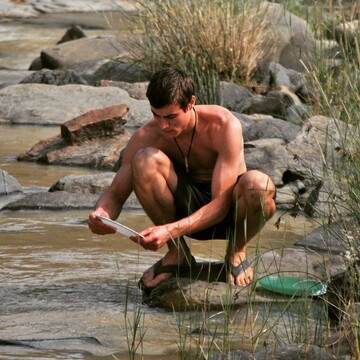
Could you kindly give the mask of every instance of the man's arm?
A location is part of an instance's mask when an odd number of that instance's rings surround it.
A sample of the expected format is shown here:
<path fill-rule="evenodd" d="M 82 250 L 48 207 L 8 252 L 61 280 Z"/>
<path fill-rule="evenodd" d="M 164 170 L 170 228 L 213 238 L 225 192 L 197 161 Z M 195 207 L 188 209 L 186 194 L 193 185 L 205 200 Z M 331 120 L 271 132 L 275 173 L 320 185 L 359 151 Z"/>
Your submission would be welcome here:
<path fill-rule="evenodd" d="M 107 234 L 116 232 L 111 228 L 103 223 L 96 217 L 99 215 L 115 220 L 119 215 L 125 202 L 133 190 L 132 181 L 132 169 L 131 162 L 134 155 L 139 150 L 141 142 L 139 135 L 139 131 L 133 135 L 126 147 L 122 164 L 109 188 L 101 195 L 96 204 L 94 211 L 89 214 L 88 224 L 91 231 L 97 234 Z"/>

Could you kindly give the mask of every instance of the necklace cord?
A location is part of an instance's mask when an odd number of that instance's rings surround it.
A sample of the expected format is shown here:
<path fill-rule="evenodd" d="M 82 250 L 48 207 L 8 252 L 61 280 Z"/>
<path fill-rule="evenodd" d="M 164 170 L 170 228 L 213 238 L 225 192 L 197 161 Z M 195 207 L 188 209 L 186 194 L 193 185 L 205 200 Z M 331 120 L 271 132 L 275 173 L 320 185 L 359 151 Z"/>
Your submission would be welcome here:
<path fill-rule="evenodd" d="M 189 173 L 188 159 L 189 159 L 193 142 L 196 131 L 198 120 L 197 112 L 196 112 L 195 108 L 193 108 L 195 115 L 195 122 L 194 127 L 192 133 L 190 144 L 189 146 L 187 155 L 185 156 L 176 139 L 175 137 L 174 140 L 184 160 L 187 173 Z"/>

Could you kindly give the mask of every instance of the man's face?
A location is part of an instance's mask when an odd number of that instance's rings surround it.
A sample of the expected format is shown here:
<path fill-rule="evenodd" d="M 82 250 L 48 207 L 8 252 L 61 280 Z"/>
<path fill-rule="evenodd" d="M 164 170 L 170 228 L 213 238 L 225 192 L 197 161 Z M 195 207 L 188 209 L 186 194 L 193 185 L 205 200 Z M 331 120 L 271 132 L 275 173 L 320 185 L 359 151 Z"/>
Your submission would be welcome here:
<path fill-rule="evenodd" d="M 159 109 L 151 108 L 154 118 L 154 119 L 160 128 L 167 137 L 173 138 L 179 135 L 187 126 L 191 118 L 190 104 L 186 112 L 177 104 L 171 104 Z"/>

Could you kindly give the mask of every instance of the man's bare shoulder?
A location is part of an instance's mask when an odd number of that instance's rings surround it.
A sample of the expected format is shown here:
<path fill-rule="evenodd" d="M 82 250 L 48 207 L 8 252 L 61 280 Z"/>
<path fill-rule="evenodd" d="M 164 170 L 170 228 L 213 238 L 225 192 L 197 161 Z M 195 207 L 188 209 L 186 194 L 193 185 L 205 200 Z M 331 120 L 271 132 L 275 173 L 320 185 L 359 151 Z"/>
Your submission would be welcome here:
<path fill-rule="evenodd" d="M 219 105 L 198 105 L 196 109 L 200 118 L 209 125 L 218 129 L 227 128 L 237 129 L 241 132 L 241 123 L 235 116 L 232 112 L 225 108 Z"/>

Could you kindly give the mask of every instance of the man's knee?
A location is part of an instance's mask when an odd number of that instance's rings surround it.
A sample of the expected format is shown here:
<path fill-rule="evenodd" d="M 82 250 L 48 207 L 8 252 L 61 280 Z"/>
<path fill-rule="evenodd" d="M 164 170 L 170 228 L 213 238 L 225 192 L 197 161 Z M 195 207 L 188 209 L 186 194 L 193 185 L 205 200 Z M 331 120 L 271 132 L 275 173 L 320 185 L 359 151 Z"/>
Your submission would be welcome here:
<path fill-rule="evenodd" d="M 132 160 L 132 165 L 133 169 L 139 168 L 142 169 L 151 161 L 155 161 L 153 159 L 159 151 L 158 149 L 151 147 L 146 147 L 138 150 L 134 156 Z"/>
<path fill-rule="evenodd" d="M 244 174 L 239 181 L 241 188 L 242 195 L 248 203 L 254 206 L 262 206 L 268 202 L 274 200 L 275 192 L 275 186 L 273 182 L 269 176 L 259 171 L 255 170 L 251 170 Z"/>

